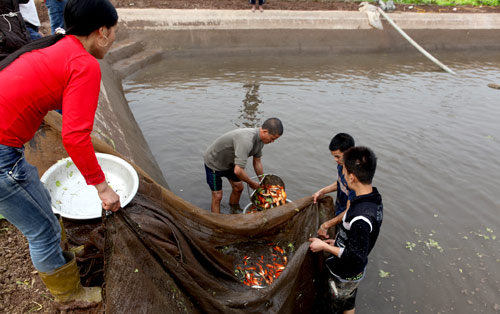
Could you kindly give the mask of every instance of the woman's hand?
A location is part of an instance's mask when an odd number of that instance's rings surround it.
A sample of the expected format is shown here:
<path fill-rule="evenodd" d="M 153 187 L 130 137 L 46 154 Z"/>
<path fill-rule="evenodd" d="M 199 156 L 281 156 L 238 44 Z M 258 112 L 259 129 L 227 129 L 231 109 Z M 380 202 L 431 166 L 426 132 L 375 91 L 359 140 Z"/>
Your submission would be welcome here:
<path fill-rule="evenodd" d="M 120 199 L 117 193 L 104 181 L 102 183 L 95 185 L 96 189 L 97 189 L 98 195 L 102 202 L 102 206 L 105 210 L 109 210 L 113 212 L 117 211 L 121 208 Z"/>

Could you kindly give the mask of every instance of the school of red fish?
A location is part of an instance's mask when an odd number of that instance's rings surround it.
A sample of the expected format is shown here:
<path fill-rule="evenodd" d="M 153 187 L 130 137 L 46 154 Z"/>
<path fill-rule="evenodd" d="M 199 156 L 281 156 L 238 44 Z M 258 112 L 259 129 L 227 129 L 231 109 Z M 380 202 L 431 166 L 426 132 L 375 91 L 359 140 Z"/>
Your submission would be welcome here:
<path fill-rule="evenodd" d="M 253 288 L 263 288 L 272 284 L 274 280 L 278 278 L 284 270 L 288 261 L 285 250 L 279 246 L 269 242 L 270 249 L 269 254 L 258 256 L 244 256 L 242 262 L 236 266 L 235 274 L 244 284 Z"/>
<path fill-rule="evenodd" d="M 279 185 L 263 185 L 255 191 L 252 197 L 252 205 L 246 213 L 252 213 L 282 205 L 286 203 L 287 196 L 284 187 Z"/>

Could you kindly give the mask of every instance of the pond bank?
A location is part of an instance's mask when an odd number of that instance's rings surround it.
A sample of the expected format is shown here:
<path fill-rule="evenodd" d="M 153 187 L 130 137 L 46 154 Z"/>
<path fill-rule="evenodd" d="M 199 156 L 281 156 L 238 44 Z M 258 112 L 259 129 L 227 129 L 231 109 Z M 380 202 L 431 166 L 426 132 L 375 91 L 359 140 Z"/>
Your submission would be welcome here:
<path fill-rule="evenodd" d="M 415 49 L 382 17 L 383 30 L 378 30 L 371 27 L 365 13 L 353 11 L 286 11 L 276 10 L 252 13 L 248 10 L 187 10 L 165 9 L 125 9 L 119 8 L 119 12 L 121 28 L 128 37 L 140 41 L 149 49 L 157 49 L 164 55 L 218 54 L 223 53 L 231 54 L 280 53 L 286 52 L 295 53 L 334 53 L 398 52 Z M 430 51 L 464 51 L 472 49 L 500 49 L 500 14 L 494 13 L 467 14 L 463 13 L 406 13 L 396 12 L 388 14 L 403 30 L 423 47 Z"/>

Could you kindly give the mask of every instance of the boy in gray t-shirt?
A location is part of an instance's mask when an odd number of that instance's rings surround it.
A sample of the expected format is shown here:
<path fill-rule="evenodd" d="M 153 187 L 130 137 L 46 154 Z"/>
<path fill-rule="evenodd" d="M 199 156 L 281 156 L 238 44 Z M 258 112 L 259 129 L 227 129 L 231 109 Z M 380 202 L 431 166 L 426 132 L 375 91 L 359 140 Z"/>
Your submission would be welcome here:
<path fill-rule="evenodd" d="M 281 122 L 278 118 L 271 118 L 266 120 L 260 128 L 250 128 L 238 129 L 225 133 L 214 141 L 207 149 L 204 154 L 204 159 L 207 183 L 212 191 L 211 211 L 215 213 L 220 213 L 220 205 L 222 198 L 222 177 L 226 177 L 229 181 L 232 187 L 232 192 L 230 196 L 229 203 L 232 208 L 238 208 L 241 194 L 243 190 L 243 185 L 242 181 L 246 182 L 251 188 L 255 189 L 259 187 L 259 183 L 251 179 L 245 170 L 248 158 L 253 155 L 253 166 L 257 176 L 262 176 L 263 172 L 263 168 L 261 160 L 263 146 L 273 142 L 283 134 L 283 126 Z"/>

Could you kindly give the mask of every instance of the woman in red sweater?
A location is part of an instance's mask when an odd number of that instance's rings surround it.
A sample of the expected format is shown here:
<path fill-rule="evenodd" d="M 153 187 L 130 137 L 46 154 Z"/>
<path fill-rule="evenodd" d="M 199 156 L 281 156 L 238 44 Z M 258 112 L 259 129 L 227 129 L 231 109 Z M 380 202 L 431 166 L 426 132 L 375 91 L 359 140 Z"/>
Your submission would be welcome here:
<path fill-rule="evenodd" d="M 64 11 L 66 34 L 58 34 L 40 39 L 27 45 L 5 58 L 0 64 L 0 214 L 22 231 L 28 239 L 32 261 L 45 284 L 58 302 L 80 301 L 97 302 L 101 300 L 100 287 L 83 288 L 79 281 L 79 275 L 74 256 L 60 249 L 61 228 L 51 209 L 50 195 L 38 178 L 37 169 L 24 159 L 24 144 L 34 136 L 48 110 L 63 109 L 62 139 L 65 149 L 89 185 L 94 185 L 105 210 L 117 211 L 120 207 L 119 197 L 108 185 L 97 161 L 90 137 L 98 101 L 101 79 L 100 67 L 97 60 L 104 57 L 114 40 L 118 16 L 116 10 L 108 0 L 69 0 Z"/>

